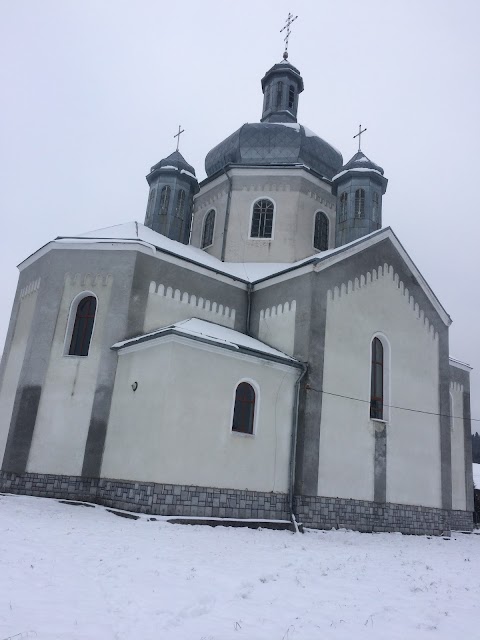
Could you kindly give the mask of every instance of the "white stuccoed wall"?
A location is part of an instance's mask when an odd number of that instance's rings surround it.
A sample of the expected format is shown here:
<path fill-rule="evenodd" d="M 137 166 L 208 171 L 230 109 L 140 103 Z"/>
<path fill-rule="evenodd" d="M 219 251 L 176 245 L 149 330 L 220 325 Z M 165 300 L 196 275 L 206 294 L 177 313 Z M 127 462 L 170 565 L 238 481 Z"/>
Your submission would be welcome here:
<path fill-rule="evenodd" d="M 299 371 L 180 339 L 172 339 L 119 355 L 119 359 L 102 467 L 102 477 L 153 482 L 281 492 L 287 492 L 294 385 Z M 234 394 L 238 382 L 245 378 L 256 381 L 261 391 L 257 403 L 258 421 L 255 437 L 234 433 L 231 429 Z M 136 380 L 138 387 L 134 393 L 131 386 Z"/>
<path fill-rule="evenodd" d="M 276 348 L 289 355 L 293 356 L 294 350 L 296 307 L 296 301 L 294 300 L 290 303 L 286 302 L 260 311 L 259 324 L 258 339 Z"/>
<path fill-rule="evenodd" d="M 28 472 L 74 475 L 81 475 L 83 461 L 97 376 L 102 338 L 111 291 L 111 275 L 105 279 L 88 277 L 82 285 L 79 276 L 71 277 L 67 275 L 44 385 L 41 396 L 27 467 Z M 64 356 L 66 328 L 72 300 L 82 291 L 92 291 L 98 298 L 96 319 L 88 357 Z"/>
<path fill-rule="evenodd" d="M 234 329 L 236 310 L 224 305 L 221 300 L 211 300 L 194 295 L 187 291 L 183 291 L 152 281 L 149 288 L 144 325 L 144 333 L 149 332 L 176 322 L 194 317 L 216 323 Z"/>
<path fill-rule="evenodd" d="M 22 290 L 20 304 L 9 355 L 6 365 L 3 383 L 0 394 L 0 466 L 4 455 L 10 424 L 15 397 L 23 363 L 28 339 L 38 294 L 40 279 L 33 282 Z"/>
<path fill-rule="evenodd" d="M 451 452 L 452 474 L 452 509 L 466 510 L 466 491 L 465 468 L 465 449 L 464 434 L 463 411 L 463 386 L 457 383 L 451 383 L 450 390 L 452 404 L 451 404 L 453 416 L 451 420 Z"/>
<path fill-rule="evenodd" d="M 226 243 L 225 260 L 232 262 L 294 262 L 319 252 L 313 247 L 314 219 L 316 211 L 323 211 L 329 219 L 329 246 L 333 249 L 335 241 L 335 199 L 331 194 L 331 186 L 301 168 L 253 168 L 243 167 L 230 170 L 232 181 L 229 222 Z M 206 250 L 220 259 L 229 185 L 226 177 L 222 176 L 210 184 L 203 186 L 195 201 L 195 211 L 191 239 L 192 245 L 200 248 L 204 217 L 212 207 L 217 212 L 213 246 Z M 270 198 L 275 204 L 273 237 L 269 239 L 250 238 L 251 218 L 253 203 L 260 198 Z"/>
<path fill-rule="evenodd" d="M 323 390 L 366 400 L 370 399 L 370 375 L 371 341 L 375 333 L 382 332 L 389 340 L 391 348 L 390 404 L 439 413 L 439 353 L 438 338 L 393 271 L 385 266 L 337 289 L 328 297 Z M 369 402 L 361 403 L 324 394 L 320 438 L 319 495 L 333 496 L 372 500 L 374 495 L 374 424 L 369 417 Z M 387 430 L 387 502 L 440 507 L 441 502 L 440 426 L 438 417 L 391 409 Z"/>

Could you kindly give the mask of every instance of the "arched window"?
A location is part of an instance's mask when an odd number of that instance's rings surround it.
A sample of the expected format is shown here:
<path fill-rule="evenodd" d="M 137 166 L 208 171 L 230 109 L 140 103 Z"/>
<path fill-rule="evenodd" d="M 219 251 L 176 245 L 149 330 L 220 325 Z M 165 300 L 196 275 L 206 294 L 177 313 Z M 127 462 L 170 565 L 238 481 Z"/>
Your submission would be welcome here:
<path fill-rule="evenodd" d="M 357 189 L 355 193 L 355 218 L 365 218 L 365 189 Z"/>
<path fill-rule="evenodd" d="M 323 212 L 319 211 L 315 214 L 314 239 L 314 248 L 323 251 L 328 249 L 329 223 L 327 216 Z"/>
<path fill-rule="evenodd" d="M 373 195 L 372 220 L 376 222 L 379 221 L 379 217 L 380 203 L 379 194 L 376 192 L 374 192 Z"/>
<path fill-rule="evenodd" d="M 276 102 L 276 106 L 279 107 L 281 106 L 283 89 L 283 81 L 278 81 L 276 87 L 277 87 Z"/>
<path fill-rule="evenodd" d="M 265 95 L 265 110 L 269 109 L 270 103 L 271 90 L 271 86 L 269 83 L 266 88 Z"/>
<path fill-rule="evenodd" d="M 255 202 L 253 208 L 251 230 L 250 236 L 253 238 L 271 238 L 272 236 L 273 227 L 274 205 L 272 201 L 268 199 L 262 199 Z"/>
<path fill-rule="evenodd" d="M 169 205 L 171 188 L 168 186 L 164 186 L 161 191 L 160 204 L 160 214 L 163 215 L 167 215 Z"/>
<path fill-rule="evenodd" d="M 348 194 L 345 192 L 343 192 L 340 197 L 340 221 L 344 221 L 347 219 L 348 207 Z"/>
<path fill-rule="evenodd" d="M 289 108 L 293 108 L 294 107 L 295 97 L 295 89 L 293 85 L 290 85 L 289 88 L 289 102 L 288 104 Z"/>
<path fill-rule="evenodd" d="M 255 407 L 255 390 L 248 382 L 241 382 L 236 389 L 234 411 L 233 416 L 232 431 L 249 434 L 253 434 Z"/>
<path fill-rule="evenodd" d="M 181 189 L 178 193 L 175 212 L 175 216 L 181 218 L 182 220 L 184 216 L 185 194 L 185 190 Z"/>
<path fill-rule="evenodd" d="M 95 296 L 86 296 L 80 300 L 76 308 L 75 320 L 72 333 L 68 355 L 84 356 L 88 355 L 93 329 L 95 318 L 97 302 Z"/>
<path fill-rule="evenodd" d="M 212 209 L 206 214 L 204 222 L 201 247 L 202 249 L 208 247 L 213 244 L 213 240 L 215 221 L 215 211 Z"/>
<path fill-rule="evenodd" d="M 374 419 L 384 420 L 384 349 L 381 341 L 377 336 L 372 340 L 371 363 L 371 389 L 370 412 L 370 417 Z"/>

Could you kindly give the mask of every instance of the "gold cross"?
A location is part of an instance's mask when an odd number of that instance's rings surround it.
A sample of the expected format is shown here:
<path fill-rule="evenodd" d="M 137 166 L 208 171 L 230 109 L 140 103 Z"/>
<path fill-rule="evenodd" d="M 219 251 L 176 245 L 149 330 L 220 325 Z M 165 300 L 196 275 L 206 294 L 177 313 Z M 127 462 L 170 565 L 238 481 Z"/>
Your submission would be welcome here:
<path fill-rule="evenodd" d="M 298 16 L 294 16 L 289 12 L 285 25 L 280 31 L 281 34 L 286 28 L 287 30 L 286 35 L 284 39 L 285 43 L 285 50 L 283 56 L 285 60 L 288 58 L 288 47 L 290 34 L 291 32 L 290 27 L 293 22 L 298 18 Z"/>
<path fill-rule="evenodd" d="M 183 128 L 182 130 L 180 124 L 178 130 L 178 131 L 179 132 L 172 137 L 177 138 L 177 145 L 176 149 L 178 152 L 179 148 L 180 135 L 184 132 Z"/>
<path fill-rule="evenodd" d="M 359 153 L 361 150 L 361 135 L 368 129 L 366 128 L 365 127 L 362 131 L 361 124 L 359 126 L 359 132 L 352 138 L 354 139 L 358 137 L 359 139 L 359 145 L 358 149 Z"/>

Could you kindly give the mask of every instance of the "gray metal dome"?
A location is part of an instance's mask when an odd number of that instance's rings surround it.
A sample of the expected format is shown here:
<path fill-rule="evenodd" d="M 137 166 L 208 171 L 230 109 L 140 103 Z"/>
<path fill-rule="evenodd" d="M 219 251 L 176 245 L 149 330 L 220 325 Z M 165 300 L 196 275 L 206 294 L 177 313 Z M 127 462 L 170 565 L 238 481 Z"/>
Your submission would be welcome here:
<path fill-rule="evenodd" d="M 367 157 L 362 151 L 358 151 L 341 169 L 345 171 L 352 169 L 368 169 L 376 171 L 383 175 L 384 173 L 383 168 L 376 164 Z"/>
<path fill-rule="evenodd" d="M 297 123 L 284 123 L 263 122 L 261 123 L 247 123 L 211 150 L 206 156 L 205 167 L 208 177 L 230 164 L 249 165 L 285 165 L 300 164 L 305 165 L 320 174 L 330 179 L 341 170 L 343 159 L 339 151 L 305 127 Z"/>
<path fill-rule="evenodd" d="M 195 171 L 193 167 L 187 162 L 180 152 L 176 151 L 167 157 L 161 160 L 155 165 L 151 169 L 151 173 L 160 169 L 165 169 L 172 168 L 189 172 L 195 177 Z"/>

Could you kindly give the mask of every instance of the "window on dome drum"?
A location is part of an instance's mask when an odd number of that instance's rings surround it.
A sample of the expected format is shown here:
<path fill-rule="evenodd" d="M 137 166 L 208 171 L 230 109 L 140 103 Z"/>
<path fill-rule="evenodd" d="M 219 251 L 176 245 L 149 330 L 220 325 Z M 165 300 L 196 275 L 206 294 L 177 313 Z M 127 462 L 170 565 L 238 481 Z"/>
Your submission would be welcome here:
<path fill-rule="evenodd" d="M 314 248 L 323 251 L 328 250 L 329 223 L 327 216 L 322 212 L 318 211 L 315 215 L 314 236 Z"/>
<path fill-rule="evenodd" d="M 340 199 L 340 221 L 344 221 L 347 219 L 348 203 L 348 194 L 345 192 L 341 194 Z"/>
<path fill-rule="evenodd" d="M 289 102 L 288 104 L 289 108 L 293 108 L 294 107 L 295 95 L 295 89 L 293 85 L 290 85 L 289 88 Z"/>
<path fill-rule="evenodd" d="M 248 382 L 241 382 L 237 387 L 235 397 L 235 401 L 232 428 L 232 431 L 249 434 L 253 434 L 255 405 L 255 390 Z"/>
<path fill-rule="evenodd" d="M 357 189 L 355 193 L 355 218 L 365 218 L 365 189 Z"/>
<path fill-rule="evenodd" d="M 376 191 L 373 194 L 373 202 L 372 215 L 373 221 L 377 221 L 379 220 L 379 216 L 380 202 L 379 195 Z"/>
<path fill-rule="evenodd" d="M 283 89 L 283 82 L 279 81 L 276 86 L 277 86 L 276 102 L 276 106 L 279 107 L 281 106 Z"/>
<path fill-rule="evenodd" d="M 170 196 L 171 188 L 168 186 L 164 186 L 161 191 L 160 204 L 160 214 L 162 215 L 166 215 L 168 211 Z"/>
<path fill-rule="evenodd" d="M 150 191 L 148 203 L 147 208 L 150 216 L 152 215 L 154 206 L 155 194 L 155 189 L 152 188 Z"/>
<path fill-rule="evenodd" d="M 372 342 L 371 365 L 371 389 L 370 412 L 370 418 L 383 420 L 384 412 L 384 349 L 382 343 L 379 338 L 376 337 Z"/>
<path fill-rule="evenodd" d="M 270 83 L 266 88 L 265 95 L 265 110 L 269 108 L 270 104 L 271 87 Z"/>
<path fill-rule="evenodd" d="M 77 306 L 74 326 L 71 339 L 68 355 L 84 356 L 88 355 L 93 329 L 96 311 L 97 302 L 95 296 L 88 296 L 81 299 Z"/>
<path fill-rule="evenodd" d="M 184 215 L 185 197 L 185 190 L 181 189 L 178 193 L 175 212 L 175 216 L 179 218 L 183 219 Z"/>
<path fill-rule="evenodd" d="M 267 199 L 262 199 L 255 202 L 253 209 L 251 231 L 251 238 L 272 238 L 274 207 L 273 202 Z"/>
<path fill-rule="evenodd" d="M 207 213 L 205 217 L 203 230 L 201 247 L 202 249 L 208 247 L 213 244 L 213 240 L 215 220 L 215 211 L 212 209 Z"/>

